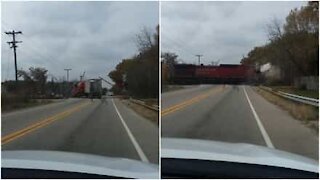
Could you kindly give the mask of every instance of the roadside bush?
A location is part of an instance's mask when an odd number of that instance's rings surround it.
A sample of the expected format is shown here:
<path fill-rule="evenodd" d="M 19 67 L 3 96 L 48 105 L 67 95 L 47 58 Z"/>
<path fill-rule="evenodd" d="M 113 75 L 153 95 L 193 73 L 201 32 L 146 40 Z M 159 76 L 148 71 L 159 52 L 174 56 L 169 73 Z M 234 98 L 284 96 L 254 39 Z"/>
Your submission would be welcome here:
<path fill-rule="evenodd" d="M 35 101 L 31 99 L 25 94 L 2 94 L 1 97 L 1 109 L 2 111 L 6 111 L 19 108 L 25 106 L 27 104 L 33 103 Z"/>

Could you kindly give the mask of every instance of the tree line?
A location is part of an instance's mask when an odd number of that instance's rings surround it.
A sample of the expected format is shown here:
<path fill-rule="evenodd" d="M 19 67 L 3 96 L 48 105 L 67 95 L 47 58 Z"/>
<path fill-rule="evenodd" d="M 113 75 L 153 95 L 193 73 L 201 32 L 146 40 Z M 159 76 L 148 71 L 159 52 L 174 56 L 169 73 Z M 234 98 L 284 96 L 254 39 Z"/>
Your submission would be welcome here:
<path fill-rule="evenodd" d="M 47 74 L 48 70 L 44 68 L 40 67 L 31 67 L 30 66 L 29 71 L 22 70 L 18 70 L 18 77 L 22 77 L 23 81 L 21 83 L 20 81 L 20 86 L 26 86 L 23 88 L 19 87 L 19 89 L 22 89 L 30 95 L 39 94 L 45 94 L 46 92 L 46 84 L 48 76 Z"/>
<path fill-rule="evenodd" d="M 31 67 L 27 70 L 18 70 L 17 74 L 19 79 L 17 82 L 12 80 L 10 81 L 6 81 L 2 83 L 3 89 L 4 90 L 3 95 L 9 95 L 13 97 L 21 97 L 26 99 L 35 98 L 58 98 L 67 97 L 71 96 L 71 92 L 72 86 L 78 81 L 74 80 L 68 82 L 63 79 L 58 79 L 53 76 L 48 74 L 48 69 L 41 67 Z"/>
<path fill-rule="evenodd" d="M 267 25 L 268 37 L 269 40 L 267 44 L 258 47 L 254 47 L 247 55 L 247 56 L 241 59 L 241 64 L 261 65 L 266 63 L 270 63 L 274 66 L 279 67 L 280 71 L 280 84 L 292 85 L 295 78 L 303 76 L 318 76 L 319 70 L 319 39 L 318 35 L 319 31 L 319 1 L 314 2 L 310 2 L 305 6 L 291 10 L 286 18 L 285 22 L 282 26 L 278 19 L 274 19 Z"/>
<path fill-rule="evenodd" d="M 162 87 L 161 91 L 162 91 L 167 88 L 167 85 L 172 84 L 173 84 L 174 70 L 174 65 L 178 63 L 178 56 L 176 53 L 170 52 L 165 52 L 161 53 L 161 73 L 162 77 L 161 79 Z"/>
<path fill-rule="evenodd" d="M 127 59 L 123 59 L 116 67 L 113 71 L 111 71 L 108 75 L 115 83 L 111 90 L 116 94 L 127 94 L 127 95 L 139 98 L 158 98 L 159 79 L 158 81 L 159 73 L 158 63 L 159 55 L 159 27 L 157 27 L 155 32 L 153 35 L 148 29 L 144 28 L 136 37 L 136 42 L 138 49 L 138 53 L 132 57 Z"/>

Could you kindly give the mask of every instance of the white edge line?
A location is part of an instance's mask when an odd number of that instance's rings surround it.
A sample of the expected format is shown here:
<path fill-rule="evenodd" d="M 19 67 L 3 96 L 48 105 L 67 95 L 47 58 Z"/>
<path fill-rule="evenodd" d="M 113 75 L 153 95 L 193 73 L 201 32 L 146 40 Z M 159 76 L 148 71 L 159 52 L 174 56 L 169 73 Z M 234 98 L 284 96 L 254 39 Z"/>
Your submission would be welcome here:
<path fill-rule="evenodd" d="M 271 140 L 262 123 L 251 102 L 246 91 L 245 87 L 243 87 L 244 92 L 247 100 L 254 116 L 256 121 L 257 121 L 258 126 L 265 141 L 266 145 L 270 148 L 276 149 L 275 148 L 273 144 L 272 144 Z"/>
<path fill-rule="evenodd" d="M 149 161 L 139 145 L 135 138 L 128 127 L 121 115 L 119 111 L 114 102 L 113 98 L 112 97 L 112 102 L 115 109 L 124 127 L 127 132 L 129 137 L 133 144 L 139 156 L 143 162 L 145 162 L 149 163 Z"/>

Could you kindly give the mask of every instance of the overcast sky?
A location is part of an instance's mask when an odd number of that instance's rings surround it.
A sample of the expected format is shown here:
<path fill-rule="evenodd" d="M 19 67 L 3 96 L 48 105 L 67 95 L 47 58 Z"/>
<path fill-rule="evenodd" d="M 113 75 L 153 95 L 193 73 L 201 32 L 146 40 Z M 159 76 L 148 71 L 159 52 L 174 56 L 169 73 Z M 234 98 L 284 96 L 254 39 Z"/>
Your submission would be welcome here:
<path fill-rule="evenodd" d="M 253 47 L 262 45 L 267 42 L 267 35 L 266 26 L 273 18 L 277 18 L 282 22 L 284 22 L 291 9 L 305 5 L 307 2 L 248 2 L 162 2 L 161 13 L 161 44 L 162 52 L 170 51 L 178 54 L 180 59 L 187 63 L 198 63 L 197 58 L 194 54 L 203 54 L 202 63 L 207 64 L 220 59 L 220 63 L 240 63 L 242 56 L 247 54 Z"/>
<path fill-rule="evenodd" d="M 158 2 L 2 2 L 2 39 L 1 43 L 2 47 L 1 69 L 2 81 L 6 79 L 14 79 L 14 68 L 13 53 L 6 42 L 12 40 L 10 36 L 4 34 L 4 31 L 13 30 L 22 31 L 24 35 L 18 35 L 17 39 L 24 42 L 18 45 L 17 53 L 18 59 L 18 69 L 22 69 L 27 70 L 30 66 L 39 67 L 44 67 L 49 70 L 49 74 L 53 74 L 57 79 L 67 75 L 63 68 L 71 68 L 70 76 L 69 80 L 79 79 L 80 73 L 86 71 L 86 78 L 97 78 L 97 76 L 105 77 L 122 59 L 130 57 L 137 53 L 137 48 L 135 42 L 135 36 L 145 27 L 155 32 L 155 29 L 159 22 L 158 17 Z"/>

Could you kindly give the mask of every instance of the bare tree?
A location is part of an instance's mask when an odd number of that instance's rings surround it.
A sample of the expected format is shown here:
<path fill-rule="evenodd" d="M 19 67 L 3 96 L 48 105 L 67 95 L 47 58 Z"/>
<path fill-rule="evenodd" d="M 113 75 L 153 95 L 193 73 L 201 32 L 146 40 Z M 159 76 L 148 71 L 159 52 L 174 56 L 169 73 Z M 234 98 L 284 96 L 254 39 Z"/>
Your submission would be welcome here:
<path fill-rule="evenodd" d="M 177 55 L 174 53 L 169 52 L 165 52 L 161 54 L 161 57 L 164 63 L 164 66 L 167 68 L 168 72 L 166 72 L 169 79 L 167 80 L 171 81 L 172 77 L 173 79 L 174 71 L 174 65 L 178 63 L 177 62 L 178 55 Z"/>
<path fill-rule="evenodd" d="M 138 49 L 140 52 L 140 53 L 144 52 L 148 50 L 153 47 L 154 42 L 153 44 L 153 39 L 152 39 L 153 37 L 151 32 L 148 28 L 144 27 L 139 34 L 136 35 L 136 42 Z"/>
<path fill-rule="evenodd" d="M 158 78 L 159 66 L 158 62 L 159 58 L 159 49 L 158 38 L 159 40 L 158 27 L 156 33 L 153 33 L 145 27 L 140 33 L 136 35 L 136 42 L 139 52 L 134 56 L 130 58 L 123 61 L 117 65 L 115 70 L 109 73 L 109 77 L 116 83 L 113 89 L 120 92 L 121 91 L 131 96 L 142 98 L 154 98 L 158 97 L 158 85 L 159 87 Z M 123 75 L 127 76 L 124 81 Z M 115 87 L 118 84 L 118 88 Z"/>
<path fill-rule="evenodd" d="M 268 39 L 271 41 L 273 41 L 281 39 L 281 38 L 283 34 L 281 26 L 281 24 L 280 20 L 275 17 L 274 17 L 268 25 L 267 23 L 267 27 Z"/>

